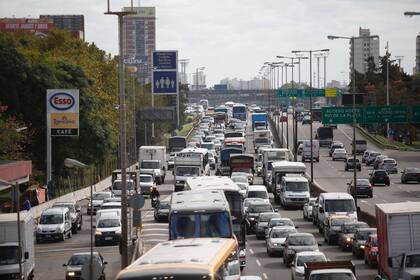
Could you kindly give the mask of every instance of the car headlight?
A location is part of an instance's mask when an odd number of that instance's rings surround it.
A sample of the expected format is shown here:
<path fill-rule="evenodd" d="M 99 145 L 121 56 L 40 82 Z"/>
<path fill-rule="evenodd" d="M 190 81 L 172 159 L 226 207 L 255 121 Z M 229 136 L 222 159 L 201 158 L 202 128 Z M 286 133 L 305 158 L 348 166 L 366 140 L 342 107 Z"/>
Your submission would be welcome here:
<path fill-rule="evenodd" d="M 319 252 L 319 249 L 316 249 L 315 252 Z"/>
<path fill-rule="evenodd" d="M 347 237 L 345 241 L 347 242 L 351 242 L 351 238 L 349 237 Z"/>
<path fill-rule="evenodd" d="M 247 250 L 243 249 L 239 251 L 239 256 L 241 257 L 245 257 L 246 255 L 246 251 Z"/>
<path fill-rule="evenodd" d="M 177 180 L 176 183 L 178 184 L 182 182 Z"/>
<path fill-rule="evenodd" d="M 121 235 L 121 228 L 119 231 L 118 229 L 115 233 L 115 234 L 120 235 Z"/>
<path fill-rule="evenodd" d="M 279 246 L 279 243 L 273 243 L 272 245 L 275 247 Z"/>
<path fill-rule="evenodd" d="M 66 275 L 73 277 L 75 276 L 75 272 L 71 271 L 70 271 L 66 273 L 68 274 Z"/>
<path fill-rule="evenodd" d="M 96 230 L 95 235 L 102 235 L 102 232 L 101 231 L 97 231 Z"/>
<path fill-rule="evenodd" d="M 254 221 L 256 219 L 253 217 L 249 217 L 250 222 L 251 221 Z"/>
<path fill-rule="evenodd" d="M 360 249 L 364 249 L 365 247 L 365 245 L 360 245 Z"/>

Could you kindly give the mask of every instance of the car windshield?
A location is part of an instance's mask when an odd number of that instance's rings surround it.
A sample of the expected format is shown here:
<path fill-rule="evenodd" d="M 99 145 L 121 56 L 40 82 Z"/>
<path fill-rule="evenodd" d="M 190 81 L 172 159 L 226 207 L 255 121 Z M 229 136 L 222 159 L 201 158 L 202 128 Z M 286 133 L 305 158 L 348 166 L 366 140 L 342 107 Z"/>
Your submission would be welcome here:
<path fill-rule="evenodd" d="M 255 141 L 255 143 L 264 144 L 268 144 L 270 142 L 269 139 L 265 138 L 257 138 Z"/>
<path fill-rule="evenodd" d="M 356 187 L 357 186 L 369 186 L 370 184 L 369 180 L 367 179 L 357 179 Z"/>
<path fill-rule="evenodd" d="M 201 143 L 201 148 L 204 148 L 209 150 L 213 150 L 215 149 L 214 144 L 215 143 L 211 143 L 205 142 L 206 143 Z"/>
<path fill-rule="evenodd" d="M 94 193 L 92 197 L 94 201 L 95 200 L 105 200 L 103 199 L 108 198 L 112 195 L 109 193 Z"/>
<path fill-rule="evenodd" d="M 374 174 L 376 176 L 382 176 L 380 177 L 385 176 L 387 175 L 387 172 L 383 170 L 379 171 L 375 171 Z"/>
<path fill-rule="evenodd" d="M 159 169 L 159 162 L 157 161 L 142 161 L 141 166 L 142 169 Z"/>
<path fill-rule="evenodd" d="M 252 213 L 257 213 L 268 212 L 273 211 L 272 206 L 268 204 L 264 205 L 251 205 L 248 207 L 248 211 Z"/>
<path fill-rule="evenodd" d="M 232 181 L 236 183 L 248 183 L 248 181 L 247 177 L 243 176 L 233 176 L 235 177 L 231 177 Z"/>
<path fill-rule="evenodd" d="M 418 255 L 408 255 L 406 258 L 406 267 L 409 268 L 420 268 L 420 254 L 416 254 Z"/>
<path fill-rule="evenodd" d="M 357 228 L 355 224 L 347 224 L 348 225 L 344 225 L 342 228 L 342 232 L 347 234 L 354 233 L 356 232 Z"/>
<path fill-rule="evenodd" d="M 287 182 L 285 187 L 285 191 L 296 192 L 309 192 L 309 186 L 307 182 Z"/>
<path fill-rule="evenodd" d="M 40 220 L 40 224 L 61 224 L 63 221 L 63 215 L 59 214 L 45 214 L 47 215 L 42 214 Z"/>
<path fill-rule="evenodd" d="M 291 220 L 285 219 L 277 220 L 279 219 L 274 219 L 270 221 L 270 225 L 271 227 L 278 226 L 294 226 L 293 222 Z"/>
<path fill-rule="evenodd" d="M 312 236 L 289 236 L 288 243 L 288 245 L 297 246 L 310 246 L 315 245 L 317 244 L 315 238 Z"/>
<path fill-rule="evenodd" d="M 120 220 L 118 219 L 101 219 L 98 223 L 97 228 L 102 228 L 119 227 L 120 225 Z"/>
<path fill-rule="evenodd" d="M 19 262 L 19 250 L 17 246 L 2 246 L 0 252 L 0 265 L 7 265 L 18 264 Z"/>
<path fill-rule="evenodd" d="M 269 214 L 261 214 L 258 219 L 258 222 L 269 222 L 270 220 L 271 219 L 276 216 L 278 216 L 278 214 L 276 213 L 271 213 Z"/>
<path fill-rule="evenodd" d="M 62 207 L 67 208 L 71 211 L 69 212 L 74 212 L 76 211 L 74 205 L 72 204 L 66 204 L 56 203 L 58 204 L 54 204 L 53 207 L 56 208 Z"/>
<path fill-rule="evenodd" d="M 287 236 L 291 233 L 295 233 L 298 231 L 295 229 L 282 229 L 280 230 L 272 230 L 270 234 L 270 237 L 273 238 L 287 238 Z"/>
<path fill-rule="evenodd" d="M 170 209 L 170 204 L 169 203 L 161 202 L 160 201 L 159 208 L 162 209 Z"/>
<path fill-rule="evenodd" d="M 257 198 L 268 199 L 268 193 L 265 191 L 249 191 L 248 194 L 248 198 Z"/>
<path fill-rule="evenodd" d="M 354 162 L 354 159 L 352 158 L 350 158 L 346 161 L 350 162 Z M 359 161 L 359 159 L 356 159 L 355 162 L 358 163 Z"/>
<path fill-rule="evenodd" d="M 299 256 L 297 260 L 297 266 L 304 266 L 305 263 L 318 262 L 325 262 L 327 261 L 325 257 L 326 256 L 320 255 L 314 255 L 310 256 Z"/>
<path fill-rule="evenodd" d="M 115 181 L 113 184 L 112 189 L 115 190 L 122 190 L 122 182 L 120 181 Z M 134 189 L 134 185 L 133 181 L 128 181 L 126 182 L 127 190 L 132 190 Z"/>
<path fill-rule="evenodd" d="M 191 167 L 183 166 L 179 166 L 177 167 L 176 168 L 176 176 L 183 176 L 190 177 L 199 176 L 199 167 Z"/>
<path fill-rule="evenodd" d="M 342 272 L 344 273 L 333 273 L 317 274 L 311 275 L 311 280 L 351 280 L 355 279 L 352 274 Z"/>
<path fill-rule="evenodd" d="M 356 210 L 354 200 L 349 200 L 351 199 L 346 200 L 342 199 L 327 199 L 329 200 L 325 200 L 325 212 L 355 212 Z"/>
<path fill-rule="evenodd" d="M 376 230 L 372 231 L 368 231 L 364 230 L 365 231 L 358 231 L 356 235 L 357 240 L 367 240 L 369 236 L 369 235 L 374 234 L 376 234 Z"/>
<path fill-rule="evenodd" d="M 145 183 L 149 183 L 153 182 L 153 177 L 151 176 L 140 176 L 140 182 Z"/>
<path fill-rule="evenodd" d="M 71 256 L 70 260 L 68 262 L 68 266 L 81 266 L 86 263 L 86 262 L 90 260 L 90 254 L 84 254 L 82 255 L 75 255 Z M 95 259 L 95 256 L 94 257 Z"/>

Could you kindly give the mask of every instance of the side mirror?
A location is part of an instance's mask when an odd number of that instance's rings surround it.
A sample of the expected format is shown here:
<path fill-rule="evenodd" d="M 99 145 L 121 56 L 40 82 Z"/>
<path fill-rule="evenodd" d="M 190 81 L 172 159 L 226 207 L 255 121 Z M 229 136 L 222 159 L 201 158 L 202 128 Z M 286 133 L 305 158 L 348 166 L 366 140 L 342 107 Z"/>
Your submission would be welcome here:
<path fill-rule="evenodd" d="M 62 264 L 63 267 L 67 267 L 67 264 Z"/>
<path fill-rule="evenodd" d="M 388 266 L 392 268 L 393 268 L 393 258 L 392 257 L 388 257 L 387 262 L 388 262 Z"/>
<path fill-rule="evenodd" d="M 24 258 L 25 260 L 29 259 L 29 252 L 25 252 L 24 254 Z"/>

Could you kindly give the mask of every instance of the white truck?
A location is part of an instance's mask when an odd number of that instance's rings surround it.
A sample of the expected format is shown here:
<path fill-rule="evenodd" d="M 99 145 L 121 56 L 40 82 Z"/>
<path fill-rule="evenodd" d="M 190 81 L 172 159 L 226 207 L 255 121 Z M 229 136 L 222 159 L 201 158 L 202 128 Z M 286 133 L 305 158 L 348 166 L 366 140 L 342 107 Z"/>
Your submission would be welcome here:
<path fill-rule="evenodd" d="M 376 204 L 376 217 L 379 254 L 378 259 L 378 271 L 381 276 L 389 280 L 403 279 L 406 280 L 415 280 L 420 279 L 420 202 L 402 202 L 396 203 Z"/>
<path fill-rule="evenodd" d="M 0 266 L 0 279 L 17 279 L 30 280 L 34 278 L 35 257 L 34 244 L 34 223 L 33 218 L 30 212 L 22 211 L 20 214 L 20 219 L 21 253 L 19 254 L 18 238 L 17 217 L 17 213 L 5 214 L 0 214 L 0 249 L 1 253 Z M 22 271 L 22 277 L 19 277 L 19 263 L 21 263 Z M 19 255 L 21 255 L 21 259 L 19 259 Z"/>
<path fill-rule="evenodd" d="M 258 148 L 262 146 L 268 146 L 272 145 L 272 135 L 270 130 L 254 130 L 253 133 L 253 139 L 254 149 L 256 153 L 258 149 Z"/>
<path fill-rule="evenodd" d="M 187 179 L 191 177 L 195 177 L 203 175 L 203 170 L 202 165 L 203 159 L 203 155 L 199 153 L 185 153 L 179 152 L 175 158 L 174 175 L 174 188 L 175 192 L 184 190 L 184 185 Z"/>
<path fill-rule="evenodd" d="M 270 192 L 272 188 L 271 183 L 271 166 L 272 162 L 277 161 L 285 160 L 288 161 L 289 159 L 289 150 L 285 148 L 265 148 L 262 152 L 263 161 L 262 170 L 262 174 L 264 186 L 265 184 Z"/>
<path fill-rule="evenodd" d="M 166 166 L 166 146 L 141 146 L 139 149 L 139 159 L 140 173 L 153 174 L 157 184 L 163 184 L 165 179 L 167 167 Z"/>

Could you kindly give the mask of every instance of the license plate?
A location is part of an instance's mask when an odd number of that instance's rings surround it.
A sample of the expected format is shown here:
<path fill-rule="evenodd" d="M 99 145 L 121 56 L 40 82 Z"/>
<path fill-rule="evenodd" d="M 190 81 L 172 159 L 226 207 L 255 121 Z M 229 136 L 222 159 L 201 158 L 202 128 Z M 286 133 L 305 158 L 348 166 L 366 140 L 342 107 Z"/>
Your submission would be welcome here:
<path fill-rule="evenodd" d="M 50 238 L 52 236 L 50 235 L 43 235 L 47 238 Z"/>
<path fill-rule="evenodd" d="M 112 240 L 114 238 L 110 237 L 105 237 L 105 240 Z"/>

